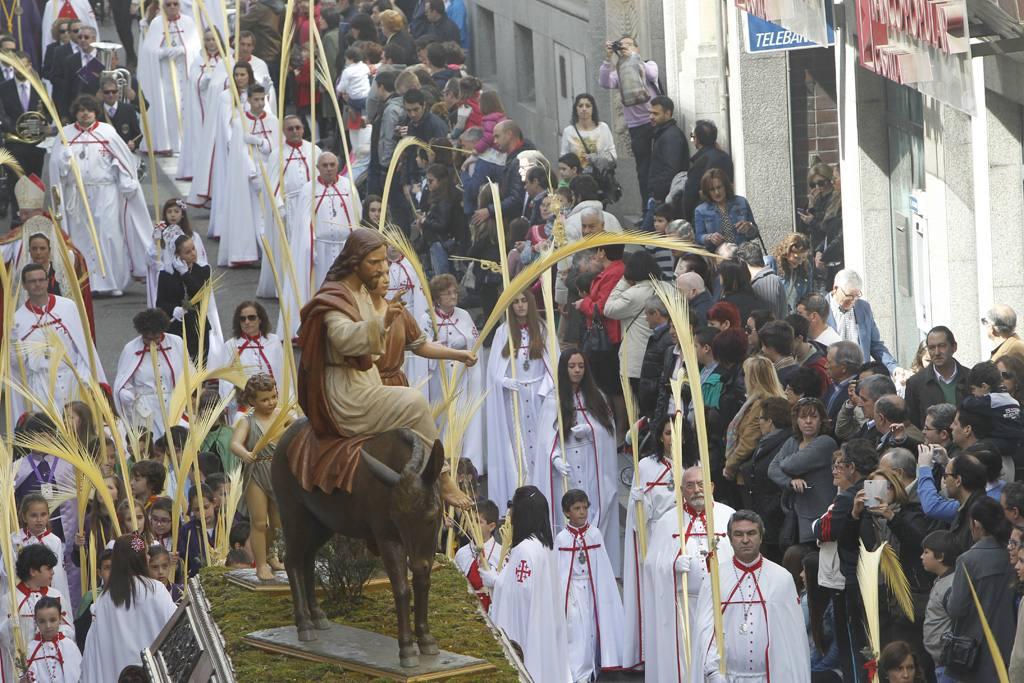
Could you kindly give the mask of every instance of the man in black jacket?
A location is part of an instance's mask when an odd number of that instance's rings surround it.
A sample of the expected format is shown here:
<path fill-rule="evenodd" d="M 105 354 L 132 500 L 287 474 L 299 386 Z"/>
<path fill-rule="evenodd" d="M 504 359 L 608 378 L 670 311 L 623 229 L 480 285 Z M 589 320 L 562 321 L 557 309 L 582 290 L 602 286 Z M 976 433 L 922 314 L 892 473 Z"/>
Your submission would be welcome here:
<path fill-rule="evenodd" d="M 926 346 L 930 361 L 929 366 L 916 373 L 907 381 L 905 395 L 909 420 L 919 428 L 923 426 L 927 410 L 930 406 L 944 403 L 958 405 L 966 397 L 971 395 L 969 380 L 970 369 L 962 365 L 954 357 L 957 350 L 957 344 L 952 331 L 946 326 L 938 326 L 931 329 L 926 337 Z"/>
<path fill-rule="evenodd" d="M 523 217 L 525 189 L 519 156 L 522 152 L 535 149 L 533 144 L 524 139 L 521 128 L 515 123 L 507 119 L 497 125 L 494 130 L 494 137 L 497 147 L 507 155 L 505 165 L 498 182 L 503 222 L 507 226 L 513 219 Z M 494 216 L 494 207 L 487 207 L 476 210 L 471 216 L 470 223 L 475 226 Z"/>
<path fill-rule="evenodd" d="M 653 231 L 653 209 L 666 200 L 673 178 L 679 173 L 687 169 L 689 158 L 689 148 L 686 138 L 673 117 L 674 111 L 674 102 L 666 96 L 657 96 L 650 101 L 651 121 L 653 126 L 652 141 L 652 149 L 647 182 L 648 195 L 645 205 L 644 228 Z"/>
<path fill-rule="evenodd" d="M 701 181 L 705 173 L 715 167 L 725 172 L 729 179 L 733 181 L 734 169 L 731 156 L 717 145 L 717 126 L 710 120 L 701 120 L 696 122 L 691 138 L 698 149 L 689 160 L 689 169 L 681 198 L 677 197 L 673 204 L 677 215 L 682 215 L 692 224 L 694 220 L 695 207 L 701 203 L 700 192 Z"/>
<path fill-rule="evenodd" d="M 645 319 L 652 332 L 648 340 L 642 362 L 637 394 L 640 414 L 647 417 L 650 423 L 654 424 L 659 416 L 656 411 L 661 380 L 670 350 L 676 343 L 672 336 L 668 311 L 661 299 L 655 296 L 648 299 L 645 305 Z"/>
<path fill-rule="evenodd" d="M 103 114 L 101 120 L 113 126 L 132 152 L 137 148 L 142 135 L 138 112 L 130 102 L 118 102 L 119 90 L 116 81 L 113 77 L 106 76 L 101 78 L 100 85 L 100 94 L 102 101 Z"/>

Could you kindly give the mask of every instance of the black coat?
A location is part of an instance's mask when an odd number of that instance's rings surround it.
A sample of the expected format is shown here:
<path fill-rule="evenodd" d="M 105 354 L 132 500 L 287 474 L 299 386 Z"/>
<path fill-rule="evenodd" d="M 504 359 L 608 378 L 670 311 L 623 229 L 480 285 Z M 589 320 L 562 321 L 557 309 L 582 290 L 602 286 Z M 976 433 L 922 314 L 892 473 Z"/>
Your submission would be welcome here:
<path fill-rule="evenodd" d="M 530 141 L 524 140 L 522 145 L 512 153 L 508 153 L 506 163 L 498 182 L 502 213 L 504 225 L 508 226 L 512 220 L 523 216 L 524 206 L 525 188 L 520 169 L 519 154 L 524 151 L 536 149 Z M 494 215 L 494 210 L 492 206 L 490 214 Z"/>
<path fill-rule="evenodd" d="M 905 400 L 907 415 L 910 421 L 919 428 L 923 428 L 927 409 L 931 406 L 947 402 L 936 377 L 934 369 L 929 366 L 916 373 L 907 380 L 905 396 Z M 956 380 L 956 405 L 958 406 L 964 397 L 971 395 L 969 383 L 970 369 L 955 360 L 957 369 Z"/>
<path fill-rule="evenodd" d="M 200 336 L 198 306 L 189 309 L 181 320 L 173 319 L 174 310 L 178 307 L 186 307 L 182 304 L 194 297 L 209 280 L 211 272 L 210 266 L 202 266 L 197 264 L 184 274 L 173 271 L 169 273 L 164 271 L 159 272 L 156 306 L 173 317 L 167 331 L 182 337 L 187 343 L 190 357 L 194 360 L 198 357 L 199 340 Z M 204 342 L 204 357 L 209 354 L 209 333 L 211 326 L 207 319 L 203 332 Z"/>
<path fill-rule="evenodd" d="M 739 469 L 745 483 L 745 503 L 760 514 L 765 522 L 768 543 L 777 543 L 784 516 L 781 504 L 782 491 L 768 476 L 768 468 L 782 447 L 793 434 L 787 427 L 771 432 L 760 439 L 751 456 Z"/>
<path fill-rule="evenodd" d="M 673 179 L 677 174 L 687 169 L 689 157 L 689 145 L 686 137 L 673 118 L 667 122 L 655 128 L 652 134 L 652 151 L 648 177 L 648 194 L 660 203 L 666 199 Z"/>
<path fill-rule="evenodd" d="M 121 138 L 127 143 L 134 140 L 137 148 L 142 134 L 138 113 L 133 104 L 119 102 L 116 107 L 115 115 L 112 119 L 108 114 L 108 108 L 106 104 L 101 102 L 102 112 L 101 120 L 113 126 Z"/>
<path fill-rule="evenodd" d="M 11 79 L 0 84 L 0 126 L 3 132 L 14 132 L 17 120 L 25 111 L 18 92 L 16 79 Z M 33 145 L 13 142 L 6 142 L 6 146 L 19 162 L 26 173 L 41 175 L 45 155 L 45 151 Z M 40 111 L 48 122 L 51 118 L 47 110 L 42 105 L 38 94 L 30 88 L 29 93 L 29 111 Z"/>
<path fill-rule="evenodd" d="M 648 340 L 642 362 L 638 391 L 638 403 L 640 414 L 648 417 L 649 421 L 653 423 L 660 416 L 656 411 L 661 381 L 666 362 L 666 354 L 671 354 L 673 343 L 668 323 L 653 331 Z"/>
<path fill-rule="evenodd" d="M 443 242 L 453 239 L 464 245 L 468 240 L 466 217 L 462 209 L 461 197 L 454 196 L 450 198 L 440 198 L 436 201 L 431 202 L 425 216 L 421 227 L 423 234 L 424 241 L 428 244 L 435 242 Z"/>
<path fill-rule="evenodd" d="M 60 65 L 62 73 L 60 93 L 54 93 L 54 100 L 59 113 L 71 120 L 70 108 L 75 98 L 82 94 L 95 95 L 99 88 L 99 75 L 90 76 L 87 81 L 83 81 L 79 74 L 83 66 L 81 53 L 75 53 L 64 58 Z M 93 52 L 93 59 L 97 59 L 97 53 Z"/>
<path fill-rule="evenodd" d="M 692 224 L 694 220 L 694 210 L 701 203 L 700 194 L 701 179 L 706 172 L 714 168 L 722 169 L 731 181 L 733 180 L 734 172 L 733 162 L 728 153 L 716 146 L 706 146 L 699 149 L 690 159 L 690 165 L 682 195 L 681 202 L 674 202 L 675 211 L 676 215 L 682 215 Z"/>

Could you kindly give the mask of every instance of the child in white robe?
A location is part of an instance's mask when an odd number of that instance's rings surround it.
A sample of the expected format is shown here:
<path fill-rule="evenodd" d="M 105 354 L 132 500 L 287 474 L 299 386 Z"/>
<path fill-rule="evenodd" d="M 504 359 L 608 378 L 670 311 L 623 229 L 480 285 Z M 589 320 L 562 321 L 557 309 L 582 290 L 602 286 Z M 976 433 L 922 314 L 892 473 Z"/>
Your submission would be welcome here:
<path fill-rule="evenodd" d="M 126 666 L 141 664 L 140 652 L 150 645 L 175 612 L 175 606 L 167 589 L 159 582 L 148 577 L 147 546 L 142 536 L 136 532 L 120 536 L 114 543 L 110 579 L 105 591 L 96 602 L 96 619 L 88 635 L 83 660 L 83 683 L 103 683 L 117 680 L 119 674 Z"/>
<path fill-rule="evenodd" d="M 23 642 L 28 643 L 34 639 L 37 632 L 36 628 L 35 608 L 38 602 L 45 598 L 54 598 L 61 607 L 61 622 L 58 630 L 74 643 L 75 631 L 66 614 L 67 598 L 50 586 L 56 559 L 50 549 L 38 544 L 27 546 L 20 551 L 16 563 L 16 571 L 19 581 L 16 587 L 17 615 Z M 0 622 L 0 648 L 4 664 L 11 662 L 14 642 L 12 617 L 5 608 L 2 613 L 6 616 Z"/>
<path fill-rule="evenodd" d="M 490 612 L 493 623 L 522 648 L 524 667 L 536 683 L 568 683 L 572 680 L 569 668 L 565 615 L 562 606 L 556 559 L 554 555 L 547 501 L 535 486 L 525 486 L 517 489 L 512 499 L 511 509 L 513 532 L 512 549 L 503 568 L 497 572 L 487 570 L 480 572 L 484 585 L 492 588 L 493 603 Z"/>
<path fill-rule="evenodd" d="M 592 682 L 602 670 L 617 670 L 622 668 L 623 633 L 624 613 L 612 567 L 600 529 L 589 524 L 590 504 L 587 494 L 579 489 L 571 489 L 562 496 L 561 506 L 568 523 L 555 539 L 555 547 L 558 552 L 558 565 L 568 637 L 569 660 L 573 682 Z"/>
<path fill-rule="evenodd" d="M 48 500 L 41 493 L 31 493 L 22 498 L 19 508 L 19 518 L 22 523 L 22 529 L 12 534 L 12 542 L 15 552 L 19 552 L 22 548 L 33 545 L 43 545 L 52 551 L 56 559 L 50 584 L 63 597 L 70 601 L 70 593 L 67 575 L 64 565 L 64 542 L 50 531 L 49 524 L 50 513 Z M 70 608 L 69 602 L 64 608 Z"/>
<path fill-rule="evenodd" d="M 497 505 L 493 501 L 485 500 L 477 503 L 478 525 L 484 540 L 482 553 L 486 561 L 485 570 L 498 570 L 498 562 L 500 555 L 500 545 L 493 536 L 499 517 Z M 480 556 L 472 540 L 459 548 L 454 559 L 457 568 L 464 574 L 480 600 L 485 612 L 489 610 L 491 599 L 484 589 L 480 573 Z"/>
<path fill-rule="evenodd" d="M 37 631 L 35 637 L 27 643 L 27 654 L 26 665 L 34 683 L 78 683 L 81 674 L 82 656 L 73 638 L 69 638 L 61 632 L 62 616 L 62 607 L 59 601 L 52 597 L 43 597 L 35 604 L 35 619 Z"/>

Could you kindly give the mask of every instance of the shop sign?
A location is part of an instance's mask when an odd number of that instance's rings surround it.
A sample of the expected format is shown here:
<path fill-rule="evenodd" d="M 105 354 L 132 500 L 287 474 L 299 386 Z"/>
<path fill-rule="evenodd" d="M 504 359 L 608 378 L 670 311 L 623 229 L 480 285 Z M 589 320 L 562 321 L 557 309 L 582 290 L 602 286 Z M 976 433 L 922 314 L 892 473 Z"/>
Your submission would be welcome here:
<path fill-rule="evenodd" d="M 967 20 L 966 0 L 856 0 L 858 52 L 860 65 L 880 76 L 915 89 L 970 114 L 975 113 Z"/>
<path fill-rule="evenodd" d="M 747 13 L 745 17 L 747 22 L 747 53 L 759 53 L 821 47 L 822 46 L 795 32 L 760 18 L 752 14 Z M 835 44 L 835 36 L 830 10 L 827 25 L 827 47 Z"/>
<path fill-rule="evenodd" d="M 749 15 L 777 25 L 790 34 L 783 38 L 788 41 L 795 40 L 794 36 L 798 36 L 807 41 L 823 46 L 830 44 L 829 39 L 830 32 L 827 23 L 825 6 L 827 1 L 830 5 L 832 0 L 735 0 L 736 7 Z M 771 49 L 789 49 L 781 46 Z"/>

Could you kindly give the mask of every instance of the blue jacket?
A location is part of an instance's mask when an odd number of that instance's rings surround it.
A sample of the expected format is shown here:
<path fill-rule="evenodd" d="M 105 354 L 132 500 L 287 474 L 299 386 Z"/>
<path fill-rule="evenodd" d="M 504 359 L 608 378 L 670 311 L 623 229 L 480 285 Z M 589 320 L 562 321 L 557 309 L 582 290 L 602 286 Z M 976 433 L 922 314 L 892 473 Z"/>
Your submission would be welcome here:
<path fill-rule="evenodd" d="M 862 299 L 857 299 L 854 305 L 854 314 L 858 329 L 858 342 L 865 360 L 872 358 L 882 363 L 892 372 L 897 366 L 896 361 L 882 340 L 869 303 Z M 830 308 L 828 324 L 838 331 L 837 322 Z"/>
<path fill-rule="evenodd" d="M 938 491 L 931 467 L 918 467 L 917 491 L 925 516 L 944 522 L 949 523 L 954 522 L 960 507 L 959 501 L 944 497 Z"/>
<path fill-rule="evenodd" d="M 791 279 L 795 281 L 796 299 L 798 303 L 812 293 L 812 284 L 808 268 L 802 268 L 794 272 L 787 276 L 779 265 L 774 256 L 768 254 L 765 258 L 765 265 L 769 267 L 782 279 L 784 287 L 788 288 Z"/>
<path fill-rule="evenodd" d="M 705 246 L 705 239 L 709 235 L 720 231 L 721 219 L 716 206 L 710 202 L 704 202 L 695 208 L 694 220 L 695 236 L 696 240 L 701 246 Z M 756 225 L 750 206 L 744 197 L 737 195 L 727 201 L 728 213 L 734 225 L 742 221 L 748 221 Z M 737 230 L 735 244 L 740 244 L 754 237 L 756 233 L 745 235 Z"/>

